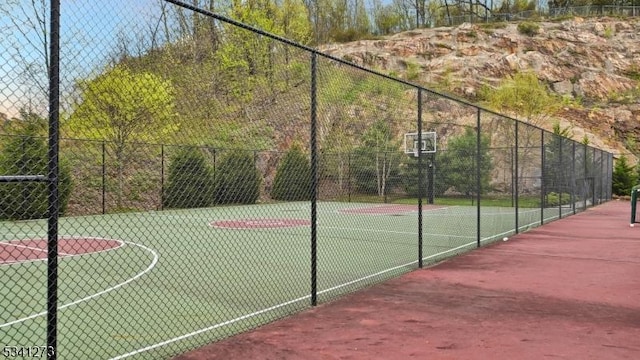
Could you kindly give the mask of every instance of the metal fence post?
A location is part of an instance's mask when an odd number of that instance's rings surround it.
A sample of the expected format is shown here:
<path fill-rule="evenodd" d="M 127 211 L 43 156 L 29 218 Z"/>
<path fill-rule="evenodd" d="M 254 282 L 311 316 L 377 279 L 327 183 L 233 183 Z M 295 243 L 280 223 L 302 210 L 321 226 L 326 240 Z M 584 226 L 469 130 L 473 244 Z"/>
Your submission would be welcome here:
<path fill-rule="evenodd" d="M 215 184 L 216 179 L 216 175 L 217 173 L 216 169 L 217 155 L 216 149 L 213 149 L 212 153 L 213 161 L 212 167 L 213 171 L 213 181 Z"/>
<path fill-rule="evenodd" d="M 386 175 L 385 171 L 387 163 L 387 151 L 384 152 L 383 162 L 383 166 L 382 168 L 383 172 L 381 175 L 381 185 L 384 184 L 382 189 L 383 193 L 383 202 L 386 204 L 388 202 L 387 193 L 387 182 Z"/>
<path fill-rule="evenodd" d="M 611 200 L 612 198 L 612 184 L 613 178 L 612 180 L 613 166 L 613 155 L 612 153 L 608 153 L 608 177 L 607 196 L 607 200 Z"/>
<path fill-rule="evenodd" d="M 541 129 L 541 166 L 540 177 L 541 181 L 540 186 L 541 191 L 540 200 L 541 216 L 540 225 L 544 225 L 544 219 L 545 197 L 545 190 L 546 192 L 545 185 L 545 143 L 544 145 L 545 137 L 545 131 Z"/>
<path fill-rule="evenodd" d="M 101 178 L 102 185 L 101 193 L 102 199 L 102 214 L 106 214 L 106 145 L 104 140 L 103 140 L 101 145 L 102 155 L 102 160 L 101 167 L 102 175 L 101 173 L 102 179 Z"/>
<path fill-rule="evenodd" d="M 576 176 L 575 172 L 576 152 L 576 142 L 572 140 L 572 157 L 571 174 L 571 178 L 570 182 L 571 186 L 571 195 L 572 211 L 575 216 L 576 213 L 576 199 L 575 180 Z"/>
<path fill-rule="evenodd" d="M 47 329 L 46 333 L 47 355 L 48 359 L 55 360 L 57 356 L 57 326 L 58 290 L 58 228 L 59 206 L 58 190 L 59 160 L 59 125 L 60 59 L 60 0 L 51 0 L 50 18 L 49 71 L 49 133 L 48 162 L 48 203 L 47 276 Z"/>
<path fill-rule="evenodd" d="M 564 182 L 564 171 L 562 167 L 563 165 L 562 156 L 563 156 L 562 152 L 563 144 L 563 138 L 558 135 L 555 135 L 559 137 L 558 163 L 558 168 L 555 173 L 556 173 L 556 187 L 558 191 L 558 201 L 559 219 L 563 218 L 562 217 L 562 198 L 563 188 L 560 184 L 560 182 Z M 559 177 L 557 174 L 557 171 L 560 171 Z"/>
<path fill-rule="evenodd" d="M 481 245 L 481 194 L 482 190 L 481 186 L 481 163 L 482 159 L 481 148 L 481 111 L 478 107 L 477 111 L 476 128 L 477 128 L 476 141 L 476 189 L 477 195 L 476 207 L 476 229 L 477 247 L 479 248 Z"/>
<path fill-rule="evenodd" d="M 418 267 L 423 269 L 423 231 L 422 233 L 423 225 L 423 206 L 422 202 L 423 194 L 423 176 L 422 167 L 423 161 L 422 151 L 418 151 L 418 171 L 417 175 L 418 195 Z M 422 89 L 418 88 L 417 100 L 418 102 L 417 110 L 418 114 L 417 120 L 418 144 L 422 144 Z"/>
<path fill-rule="evenodd" d="M 515 165 L 514 174 L 514 188 L 515 192 L 514 196 L 515 204 L 515 234 L 519 233 L 519 177 L 518 173 L 519 165 L 519 123 L 517 120 L 515 123 L 515 147 L 514 154 L 515 158 L 514 161 Z"/>
<path fill-rule="evenodd" d="M 317 306 L 317 189 L 318 162 L 317 153 L 317 55 L 314 51 L 311 56 L 311 119 L 310 134 L 312 190 L 311 197 L 311 302 L 312 306 Z"/>
<path fill-rule="evenodd" d="M 594 176 L 592 182 L 592 206 L 595 206 L 596 204 L 596 195 L 595 190 L 596 192 L 595 181 L 595 158 L 596 148 L 592 148 L 592 160 L 594 171 Z"/>
<path fill-rule="evenodd" d="M 511 206 L 515 208 L 515 190 L 514 185 L 515 181 L 514 176 L 514 166 L 515 168 L 514 161 L 514 149 L 513 147 L 509 147 L 510 154 L 510 160 L 509 158 L 510 164 L 510 170 L 512 171 L 511 176 L 510 193 L 511 191 Z"/>
<path fill-rule="evenodd" d="M 351 152 L 349 152 L 348 155 L 348 162 L 347 179 L 347 183 L 348 199 L 349 204 L 351 201 L 351 175 Z"/>
<path fill-rule="evenodd" d="M 160 210 L 164 210 L 164 164 L 165 166 L 164 157 L 164 144 L 161 144 L 161 162 L 160 183 L 160 207 L 159 205 Z"/>
<path fill-rule="evenodd" d="M 604 175 L 604 166 L 603 151 L 599 150 L 600 156 L 600 176 L 599 174 L 600 184 L 599 197 L 598 202 L 601 203 L 604 197 L 603 193 L 604 189 L 604 183 L 603 179 Z"/>
<path fill-rule="evenodd" d="M 584 151 L 584 181 L 583 179 L 584 186 L 584 193 L 585 191 L 584 198 L 584 210 L 588 209 L 587 208 L 587 195 L 588 188 L 587 190 L 589 176 L 588 175 L 588 156 L 587 158 L 588 153 L 588 149 L 586 143 L 583 147 Z"/>
<path fill-rule="evenodd" d="M 27 172 L 27 167 L 29 160 L 27 157 L 26 145 L 27 141 L 27 136 L 21 136 L 21 142 L 20 167 L 20 173 L 24 173 Z M 26 184 L 22 184 L 21 189 L 22 200 L 24 204 L 28 203 L 29 192 L 29 188 Z"/>

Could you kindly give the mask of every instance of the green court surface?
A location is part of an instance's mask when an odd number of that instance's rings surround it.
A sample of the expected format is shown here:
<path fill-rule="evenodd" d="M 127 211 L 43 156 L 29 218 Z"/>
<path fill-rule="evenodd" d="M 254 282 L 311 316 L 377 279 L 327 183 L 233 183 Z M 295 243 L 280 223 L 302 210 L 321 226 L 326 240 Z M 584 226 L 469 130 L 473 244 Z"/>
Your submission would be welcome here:
<path fill-rule="evenodd" d="M 247 330 L 309 307 L 311 303 L 311 250 L 310 203 L 303 202 L 130 213 L 60 218 L 60 236 L 69 248 L 86 246 L 84 250 L 63 251 L 59 261 L 58 355 L 60 359 L 148 358 L 166 358 L 207 343 Z M 381 204 L 321 202 L 317 208 L 317 280 L 318 302 L 326 302 L 341 295 L 417 268 L 418 250 L 418 208 L 405 205 L 387 209 Z M 43 255 L 22 258 L 7 252 L 18 247 L 38 254 L 37 243 L 17 240 L 46 238 L 46 220 L 0 222 L 0 256 L 4 250 L 4 262 L 0 260 L 0 308 L 0 344 L 18 346 L 40 346 L 45 345 L 47 265 Z M 423 214 L 423 257 L 426 264 L 476 248 L 477 239 L 477 206 L 425 206 Z M 485 244 L 515 233 L 515 208 L 482 207 L 480 221 L 480 241 Z M 558 217 L 559 209 L 520 208 L 517 221 L 522 231 Z M 563 215 L 573 211 L 569 208 L 562 208 Z"/>

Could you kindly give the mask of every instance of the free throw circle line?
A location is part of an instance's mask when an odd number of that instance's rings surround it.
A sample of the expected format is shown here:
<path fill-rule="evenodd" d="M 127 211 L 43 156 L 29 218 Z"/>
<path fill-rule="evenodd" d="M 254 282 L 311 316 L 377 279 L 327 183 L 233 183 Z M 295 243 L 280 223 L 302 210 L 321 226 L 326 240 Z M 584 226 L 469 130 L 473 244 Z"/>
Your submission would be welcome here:
<path fill-rule="evenodd" d="M 115 241 L 119 243 L 119 245 L 115 247 L 88 253 L 73 254 L 59 253 L 59 255 L 62 255 L 61 258 L 67 258 L 79 256 L 96 254 L 114 250 L 124 246 L 123 241 L 115 239 L 111 239 L 98 237 L 92 237 L 74 236 L 66 237 L 65 235 L 64 239 L 68 239 L 75 240 L 79 239 L 98 240 Z M 40 261 L 47 261 L 47 257 L 43 258 L 24 260 L 13 260 L 2 262 L 0 262 L 0 267 L 4 266 L 8 266 L 28 263 Z M 7 242 L 0 242 L 0 244 L 7 244 Z M 32 239 L 26 239 L 29 240 L 34 240 Z"/>
<path fill-rule="evenodd" d="M 143 271 L 131 278 L 123 282 L 99 292 L 60 306 L 56 310 L 61 310 L 88 300 L 95 298 L 124 286 L 136 280 L 152 270 L 156 265 L 159 259 L 159 255 L 153 250 L 143 245 L 132 242 L 125 241 L 121 241 L 122 243 L 141 248 L 153 254 L 153 259 L 150 265 Z M 45 311 L 15 320 L 4 324 L 0 324 L 0 328 L 2 328 L 17 324 L 35 318 L 46 315 L 48 311 Z"/>

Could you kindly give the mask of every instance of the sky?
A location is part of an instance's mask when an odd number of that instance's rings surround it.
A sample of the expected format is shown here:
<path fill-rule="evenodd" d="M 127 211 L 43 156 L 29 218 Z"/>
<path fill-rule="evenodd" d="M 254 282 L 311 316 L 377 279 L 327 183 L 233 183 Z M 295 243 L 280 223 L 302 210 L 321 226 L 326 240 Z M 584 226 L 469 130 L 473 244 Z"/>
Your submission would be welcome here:
<path fill-rule="evenodd" d="M 97 71 L 103 66 L 113 53 L 119 38 L 132 38 L 138 33 L 146 31 L 158 12 L 158 0 L 61 0 L 61 87 L 68 92 L 77 79 L 84 78 Z M 41 32 L 34 26 L 35 12 L 43 13 L 42 6 L 36 12 L 31 4 L 31 0 L 7 0 L 4 4 L 0 4 L 0 72 L 0 111 L 11 117 L 17 115 L 19 108 L 29 104 L 38 111 L 46 110 L 46 95 L 33 84 L 47 85 L 46 64 Z M 49 27 L 49 0 L 44 0 L 47 28 L 47 32 Z M 43 0 L 35 0 L 42 5 Z M 26 76 L 27 73 L 35 76 Z"/>

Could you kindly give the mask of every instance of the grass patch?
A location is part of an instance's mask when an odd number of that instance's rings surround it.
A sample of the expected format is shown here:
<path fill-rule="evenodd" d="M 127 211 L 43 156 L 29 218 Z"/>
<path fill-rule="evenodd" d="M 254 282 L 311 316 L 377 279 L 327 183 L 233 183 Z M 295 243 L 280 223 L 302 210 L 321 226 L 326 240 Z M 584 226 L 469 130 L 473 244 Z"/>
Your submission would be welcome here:
<path fill-rule="evenodd" d="M 493 23 L 489 22 L 490 23 L 482 23 L 477 25 L 482 29 L 503 29 L 507 27 L 508 23 L 506 22 L 497 22 Z"/>
<path fill-rule="evenodd" d="M 457 206 L 465 206 L 476 205 L 476 198 L 456 196 L 452 197 L 436 197 L 434 200 L 434 204 L 438 205 Z M 515 206 L 515 200 L 510 197 L 502 196 L 489 196 L 483 195 L 481 198 L 481 206 L 494 207 L 510 207 Z M 519 197 L 518 202 L 518 206 L 521 208 L 538 208 L 540 203 L 539 197 Z M 418 204 L 418 198 L 407 198 L 394 201 L 394 203 L 407 204 Z M 423 199 L 423 204 L 426 204 L 426 199 Z"/>
<path fill-rule="evenodd" d="M 476 198 L 457 196 L 448 196 L 444 197 L 436 197 L 433 203 L 437 205 L 458 206 L 469 206 L 476 205 Z M 510 196 L 493 196 L 483 195 L 481 199 L 481 205 L 489 207 L 510 207 L 515 206 L 514 201 Z M 335 201 L 347 202 L 368 203 L 385 203 L 385 198 L 380 196 L 372 195 L 353 194 L 350 196 L 342 196 Z M 518 200 L 518 206 L 521 208 L 538 208 L 540 205 L 540 196 L 521 196 Z M 386 203 L 415 205 L 419 203 L 417 198 L 408 198 L 394 199 L 393 196 L 388 196 Z M 427 204 L 426 198 L 423 198 L 423 204 Z"/>
<path fill-rule="evenodd" d="M 524 35 L 531 36 L 529 37 L 534 36 L 538 33 L 540 29 L 540 25 L 536 23 L 532 22 L 528 22 L 524 21 L 526 22 L 522 22 L 517 25 L 518 32 Z"/>

